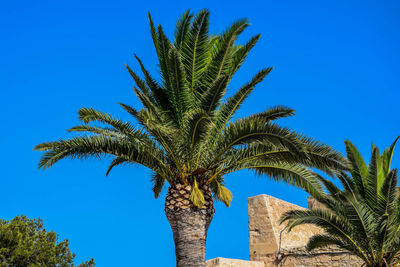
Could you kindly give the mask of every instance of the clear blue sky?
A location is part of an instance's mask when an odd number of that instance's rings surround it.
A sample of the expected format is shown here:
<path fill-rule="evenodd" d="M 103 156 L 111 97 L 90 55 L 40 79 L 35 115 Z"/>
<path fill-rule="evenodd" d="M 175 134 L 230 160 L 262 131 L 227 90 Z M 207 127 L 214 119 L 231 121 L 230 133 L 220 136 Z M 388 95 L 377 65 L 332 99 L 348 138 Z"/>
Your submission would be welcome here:
<path fill-rule="evenodd" d="M 237 18 L 248 17 L 253 24 L 239 41 L 244 42 L 251 34 L 262 33 L 262 38 L 231 85 L 232 90 L 249 80 L 256 71 L 265 66 L 275 66 L 274 71 L 255 91 L 241 111 L 240 116 L 257 112 L 276 104 L 287 105 L 298 111 L 295 117 L 281 120 L 281 124 L 323 141 L 344 152 L 343 140 L 350 139 L 359 147 L 365 157 L 370 156 L 370 145 L 373 141 L 381 148 L 388 146 L 400 132 L 399 106 L 400 102 L 400 6 L 399 1 L 269 1 L 180 1 L 29 1 L 1 0 L 0 5 L 0 72 L 2 128 L 0 135 L 2 141 L 1 166 L 1 204 L 0 218 L 9 219 L 19 214 L 43 218 L 47 229 L 58 232 L 61 238 L 70 240 L 72 250 L 77 253 L 77 262 L 94 257 L 99 267 L 118 266 L 175 266 L 175 261 L 171 229 L 163 212 L 164 198 L 154 200 L 147 170 L 141 167 L 116 168 L 106 179 L 105 174 L 108 161 L 62 161 L 46 172 L 36 169 L 40 153 L 31 149 L 38 143 L 68 137 L 66 129 L 78 124 L 76 111 L 82 107 L 93 107 L 129 119 L 116 102 L 120 101 L 139 106 L 131 90 L 133 83 L 122 64 L 127 63 L 135 67 L 132 53 L 137 53 L 151 70 L 156 74 L 156 59 L 147 25 L 147 11 L 151 11 L 154 20 L 162 25 L 171 37 L 177 17 L 188 7 L 196 11 L 204 7 L 211 9 L 211 32 L 218 32 Z M 227 177 L 226 181 L 234 196 L 231 209 L 217 203 L 215 216 L 209 231 L 206 258 L 223 257 L 248 259 L 247 198 L 258 194 L 268 194 L 304 206 L 306 205 L 306 194 L 296 189 L 261 178 L 255 178 L 251 172 L 242 171 Z M 393 167 L 400 167 L 400 145 L 395 153 Z"/>

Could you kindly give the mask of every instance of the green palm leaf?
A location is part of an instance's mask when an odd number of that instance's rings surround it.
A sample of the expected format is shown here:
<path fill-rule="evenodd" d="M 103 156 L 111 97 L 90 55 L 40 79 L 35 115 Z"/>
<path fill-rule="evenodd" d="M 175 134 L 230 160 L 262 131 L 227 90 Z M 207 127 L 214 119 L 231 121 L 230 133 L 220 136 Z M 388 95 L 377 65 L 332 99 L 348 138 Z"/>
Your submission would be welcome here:
<path fill-rule="evenodd" d="M 177 23 L 175 31 L 175 39 L 174 44 L 176 49 L 179 51 L 186 45 L 187 45 L 188 34 L 193 16 L 194 15 L 190 14 L 190 10 L 186 10 L 181 16 L 178 20 Z"/>
<path fill-rule="evenodd" d="M 247 83 L 229 97 L 225 98 L 231 80 L 234 74 L 242 65 L 251 50 L 259 39 L 261 35 L 255 35 L 243 45 L 237 44 L 238 37 L 249 26 L 248 19 L 237 20 L 221 33 L 209 34 L 209 11 L 204 9 L 194 15 L 188 10 L 178 19 L 172 43 L 160 25 L 155 25 L 149 13 L 150 32 L 157 55 L 160 79 L 156 79 L 149 72 L 141 60 L 135 55 L 142 74 L 135 73 L 134 68 L 126 66 L 135 83 L 133 90 L 142 107 L 119 103 L 124 110 L 132 116 L 135 123 L 121 120 L 110 115 L 91 108 L 79 109 L 79 118 L 84 124 L 72 127 L 69 131 L 80 135 L 73 138 L 40 144 L 35 148 L 44 152 L 39 164 L 40 168 L 47 168 L 64 158 L 102 158 L 109 154 L 113 158 L 108 169 L 107 174 L 116 166 L 138 163 L 153 171 L 153 192 L 157 198 L 167 180 L 171 187 L 184 186 L 192 189 L 191 195 L 192 203 L 199 207 L 210 194 L 203 195 L 203 191 L 210 187 L 215 198 L 222 201 L 229 206 L 233 195 L 225 186 L 224 175 L 240 169 L 249 169 L 277 180 L 298 186 L 314 192 L 321 188 L 320 177 L 310 168 L 317 168 L 331 175 L 346 169 L 346 162 L 340 154 L 326 145 L 322 144 L 275 123 L 278 119 L 294 115 L 294 110 L 281 106 L 276 106 L 259 113 L 244 118 L 233 120 L 236 113 L 255 88 L 270 72 L 273 68 L 266 68 L 260 71 Z"/>
<path fill-rule="evenodd" d="M 203 9 L 194 17 L 193 21 L 189 30 L 188 29 L 185 45 L 183 45 L 181 49 L 182 61 L 185 67 L 187 75 L 187 79 L 191 92 L 193 96 L 197 96 L 196 88 L 199 84 L 199 81 L 204 70 L 207 65 L 208 61 L 209 41 L 209 10 Z"/>
<path fill-rule="evenodd" d="M 326 247 L 332 245 L 350 252 L 358 256 L 364 261 L 366 266 L 395 266 L 400 248 L 400 201 L 397 188 L 398 180 L 396 169 L 390 171 L 387 175 L 381 171 L 383 159 L 389 154 L 380 155 L 378 150 L 373 144 L 371 160 L 368 167 L 356 147 L 350 141 L 345 142 L 351 176 L 344 172 L 339 172 L 338 177 L 343 189 L 341 189 L 330 181 L 319 175 L 320 180 L 328 192 L 321 191 L 309 193 L 323 205 L 324 209 L 316 209 L 296 211 L 289 211 L 282 216 L 281 223 L 286 222 L 289 230 L 299 225 L 306 224 L 312 224 L 323 229 L 324 233 L 310 238 L 307 246 L 309 250 Z M 384 150 L 389 152 L 391 148 Z"/>

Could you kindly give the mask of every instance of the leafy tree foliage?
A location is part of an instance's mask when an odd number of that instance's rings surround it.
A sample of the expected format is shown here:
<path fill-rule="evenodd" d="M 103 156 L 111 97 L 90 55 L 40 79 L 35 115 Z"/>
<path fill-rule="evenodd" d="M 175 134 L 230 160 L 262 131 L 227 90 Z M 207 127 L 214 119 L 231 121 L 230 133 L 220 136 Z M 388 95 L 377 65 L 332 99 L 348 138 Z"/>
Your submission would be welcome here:
<path fill-rule="evenodd" d="M 58 242 L 58 236 L 54 231 L 47 232 L 43 227 L 43 223 L 41 219 L 29 219 L 24 216 L 18 216 L 9 221 L 0 220 L 0 267 L 19 266 L 42 267 L 72 267 L 76 266 L 73 262 L 75 254 L 70 252 L 68 240 Z M 81 264 L 77 267 L 90 267 L 95 266 L 94 259 Z"/>
<path fill-rule="evenodd" d="M 338 176 L 344 189 L 340 189 L 331 182 L 321 177 L 320 178 L 328 192 L 311 192 L 311 195 L 324 205 L 324 208 L 315 208 L 303 211 L 290 211 L 283 215 L 281 222 L 288 221 L 287 226 L 289 230 L 300 224 L 313 224 L 325 230 L 324 234 L 312 236 L 307 245 L 308 250 L 334 245 L 355 254 L 363 260 L 366 266 L 393 266 L 400 262 L 400 203 L 398 183 L 398 169 L 391 169 L 391 162 L 395 145 L 399 137 L 381 155 L 378 148 L 372 145 L 372 155 L 369 164 L 365 162 L 357 148 L 349 141 L 345 142 L 348 160 L 351 166 L 350 175 L 343 173 Z"/>

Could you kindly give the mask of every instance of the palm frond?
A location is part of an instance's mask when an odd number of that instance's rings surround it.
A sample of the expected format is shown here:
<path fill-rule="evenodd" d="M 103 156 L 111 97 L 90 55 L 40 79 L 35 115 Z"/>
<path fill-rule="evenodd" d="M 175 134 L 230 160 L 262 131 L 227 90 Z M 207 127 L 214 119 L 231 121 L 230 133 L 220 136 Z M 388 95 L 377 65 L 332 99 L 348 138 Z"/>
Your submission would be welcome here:
<path fill-rule="evenodd" d="M 170 79 L 171 83 L 171 88 L 168 88 L 168 92 L 169 98 L 173 104 L 173 107 L 179 123 L 182 119 L 185 113 L 186 112 L 191 110 L 192 106 L 194 106 L 194 100 L 191 93 L 190 93 L 186 78 L 186 74 L 183 65 L 181 61 L 181 56 L 175 48 L 171 48 L 169 54 L 169 63 L 171 71 Z"/>
<path fill-rule="evenodd" d="M 161 25 L 158 25 L 157 30 L 158 46 L 159 52 L 158 54 L 159 62 L 161 73 L 160 73 L 163 81 L 164 87 L 168 90 L 172 90 L 172 86 L 171 81 L 172 72 L 171 67 L 169 63 L 169 53 L 172 46 L 172 45 L 167 37 L 163 31 Z"/>
<path fill-rule="evenodd" d="M 155 172 L 154 174 L 153 172 L 152 181 L 153 186 L 152 188 L 155 198 L 158 198 L 164 187 L 166 179 L 159 174 L 160 173 Z"/>
<path fill-rule="evenodd" d="M 210 63 L 208 64 L 207 68 L 204 73 L 205 77 L 203 78 L 210 83 L 212 83 L 218 79 L 222 75 L 229 75 L 229 69 L 231 65 L 232 55 L 234 44 L 237 38 L 249 25 L 247 19 L 242 19 L 233 23 L 226 31 L 222 33 L 216 41 L 213 47 Z"/>
<path fill-rule="evenodd" d="M 100 135 L 94 136 L 80 136 L 65 140 L 61 140 L 53 142 L 49 142 L 40 144 L 35 147 L 36 150 L 45 151 L 39 163 L 39 168 L 45 169 L 50 167 L 60 160 L 67 157 L 81 159 L 86 159 L 91 157 L 100 158 L 106 155 L 112 155 L 124 159 L 129 162 L 138 163 L 152 170 L 164 173 L 171 171 L 167 169 L 165 165 L 164 153 L 148 140 L 143 140 L 143 143 L 135 142 L 129 140 Z M 146 141 L 146 145 L 142 144 Z"/>
<path fill-rule="evenodd" d="M 175 47 L 178 51 L 182 49 L 186 44 L 188 34 L 187 34 L 190 28 L 191 22 L 193 18 L 193 14 L 190 14 L 190 10 L 186 10 L 181 16 L 178 20 L 175 31 L 175 39 L 174 43 Z"/>
<path fill-rule="evenodd" d="M 160 91 L 160 86 L 155 79 L 151 76 L 149 72 L 144 66 L 142 62 L 139 57 L 135 54 L 134 55 L 134 56 L 138 62 L 141 68 L 142 72 L 145 77 L 145 81 L 147 86 L 151 91 L 154 96 L 159 89 Z"/>
<path fill-rule="evenodd" d="M 316 249 L 331 247 L 333 246 L 349 251 L 363 259 L 365 260 L 363 261 L 369 262 L 369 260 L 367 256 L 362 253 L 357 247 L 350 243 L 343 242 L 342 239 L 328 235 L 313 235 L 309 240 L 307 244 L 306 249 L 309 251 Z"/>
<path fill-rule="evenodd" d="M 133 138 L 137 137 L 138 133 L 132 125 L 128 122 L 123 122 L 122 120 L 114 118 L 110 115 L 109 114 L 98 111 L 92 108 L 83 108 L 78 111 L 79 117 L 80 120 L 86 124 L 90 123 L 91 122 L 99 122 L 105 124 L 107 124 L 111 126 L 125 135 Z"/>
<path fill-rule="evenodd" d="M 145 82 L 145 81 L 142 80 L 129 66 L 125 64 L 125 66 L 130 74 L 131 76 L 134 80 L 137 86 L 146 97 L 152 100 L 152 95 L 150 91 Z"/>
<path fill-rule="evenodd" d="M 106 173 L 106 176 L 108 176 L 112 169 L 117 166 L 121 165 L 125 163 L 129 163 L 128 162 L 126 159 L 118 157 L 115 157 L 110 164 Z"/>
<path fill-rule="evenodd" d="M 354 182 L 357 187 L 355 189 L 363 195 L 365 190 L 366 185 L 363 183 L 367 182 L 361 177 L 366 177 L 368 174 L 368 169 L 365 162 L 357 148 L 349 141 L 347 139 L 345 142 L 347 157 L 350 163 L 350 167 L 351 169 L 350 171 L 353 178 Z"/>
<path fill-rule="evenodd" d="M 349 248 L 353 250 L 354 250 L 354 248 L 349 246 L 340 239 L 327 235 L 313 235 L 309 240 L 307 244 L 306 249 L 309 251 L 316 249 L 324 248 L 332 246 L 336 246 L 340 248 Z"/>
<path fill-rule="evenodd" d="M 329 175 L 333 177 L 338 175 L 342 172 L 348 170 L 348 162 L 346 158 L 339 152 L 331 148 L 330 146 L 315 140 L 309 137 L 295 133 L 294 133 L 299 141 L 302 148 L 302 152 L 306 154 L 307 157 L 304 157 L 305 159 L 303 163 L 307 166 L 319 169 Z"/>
<path fill-rule="evenodd" d="M 301 148 L 296 138 L 289 129 L 280 127 L 276 124 L 269 124 L 271 123 L 263 124 L 253 120 L 249 120 L 245 119 L 239 119 L 229 124 L 225 131 L 220 136 L 217 141 L 213 151 L 216 155 L 210 160 L 209 166 L 210 166 L 230 149 L 235 146 L 253 143 L 263 143 L 275 145 L 275 146 L 289 149 L 293 153 L 297 153 Z"/>
<path fill-rule="evenodd" d="M 261 36 L 260 34 L 259 34 L 252 37 L 251 38 L 246 44 L 239 48 L 233 53 L 231 63 L 230 69 L 229 73 L 231 78 L 242 65 L 244 61 L 248 55 L 250 51 L 255 45 L 257 43 Z"/>
<path fill-rule="evenodd" d="M 382 154 L 383 164 L 384 174 L 385 176 L 389 174 L 390 170 L 391 164 L 392 159 L 395 146 L 397 142 L 400 138 L 400 136 L 398 136 L 394 141 L 389 148 L 385 149 L 383 153 Z"/>
<path fill-rule="evenodd" d="M 254 89 L 256 85 L 262 81 L 272 70 L 272 68 L 266 68 L 257 73 L 251 81 L 242 87 L 231 97 L 226 100 L 220 107 L 216 113 L 214 120 L 215 125 L 216 125 L 214 133 L 218 134 L 223 131 L 226 125 L 232 118 L 235 113 L 240 107 L 241 105 Z"/>
<path fill-rule="evenodd" d="M 185 45 L 181 49 L 182 61 L 186 71 L 188 84 L 192 94 L 194 97 L 197 94 L 196 89 L 202 74 L 208 62 L 209 40 L 209 12 L 207 9 L 203 9 L 195 16 L 192 22 L 191 26 L 186 35 L 187 35 Z"/>
<path fill-rule="evenodd" d="M 192 187 L 192 190 L 190 195 L 190 199 L 194 206 L 201 208 L 205 203 L 204 195 L 198 187 L 196 179 L 194 179 L 194 183 Z"/>
<path fill-rule="evenodd" d="M 203 94 L 200 98 L 198 102 L 199 102 L 198 107 L 204 110 L 210 115 L 219 107 L 221 100 L 224 96 L 226 91 L 226 88 L 228 83 L 228 79 L 229 77 L 225 75 L 222 75 L 212 83 L 209 87 Z"/>
<path fill-rule="evenodd" d="M 151 17 L 151 15 L 149 11 L 148 13 L 148 17 L 150 29 L 151 35 L 153 42 L 155 48 L 157 53 L 158 57 L 160 57 L 160 46 L 158 42 L 157 31 L 153 21 Z"/>
<path fill-rule="evenodd" d="M 120 103 L 118 103 L 122 108 L 135 118 L 137 118 L 139 111 L 132 107 L 126 104 Z"/>
<path fill-rule="evenodd" d="M 220 200 L 221 201 L 228 207 L 230 207 L 231 202 L 233 197 L 233 195 L 230 190 L 229 190 L 218 182 L 219 181 L 215 181 L 217 182 L 217 191 L 215 195 L 216 199 Z"/>
<path fill-rule="evenodd" d="M 282 106 L 276 105 L 278 106 L 271 107 L 266 110 L 266 111 L 254 114 L 247 117 L 247 118 L 252 119 L 256 119 L 260 121 L 268 122 L 276 120 L 280 118 L 290 117 L 291 116 L 295 115 L 295 111 L 293 109 L 283 106 Z"/>
<path fill-rule="evenodd" d="M 198 143 L 203 142 L 205 134 L 209 127 L 210 122 L 210 118 L 206 112 L 202 109 L 196 109 L 187 113 L 184 118 L 184 124 L 185 126 L 182 131 L 183 132 L 182 137 L 183 135 L 182 142 L 182 148 L 189 152 L 186 159 L 189 163 L 191 168 L 192 158 L 194 150 Z"/>
<path fill-rule="evenodd" d="M 72 127 L 66 131 L 71 132 L 87 132 L 91 133 L 96 134 L 107 136 L 123 138 L 129 138 L 128 136 L 113 128 L 104 128 L 87 125 L 77 125 L 79 126 Z"/>

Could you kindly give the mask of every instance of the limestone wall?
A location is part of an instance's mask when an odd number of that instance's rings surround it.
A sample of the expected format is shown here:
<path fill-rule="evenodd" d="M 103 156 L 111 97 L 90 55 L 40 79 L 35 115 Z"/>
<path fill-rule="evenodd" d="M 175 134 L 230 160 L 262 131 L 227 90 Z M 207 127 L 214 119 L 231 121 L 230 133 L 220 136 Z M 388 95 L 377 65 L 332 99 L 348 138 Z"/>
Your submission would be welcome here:
<path fill-rule="evenodd" d="M 221 258 L 219 257 L 214 259 L 206 261 L 206 266 L 209 267 L 265 267 L 264 263 L 263 262 L 253 261 L 247 261 L 243 260 L 233 259 Z"/>
<path fill-rule="evenodd" d="M 306 244 L 308 239 L 315 234 L 323 233 L 320 229 L 310 225 L 302 225 L 297 227 L 291 232 L 284 231 L 285 224 L 280 225 L 279 220 L 282 214 L 288 211 L 296 209 L 305 209 L 301 207 L 267 195 L 260 195 L 248 198 L 249 226 L 249 243 L 250 259 L 255 258 L 263 254 L 268 254 L 272 252 L 277 252 L 279 248 L 282 250 L 289 250 L 293 248 L 304 247 Z M 273 234 L 273 238 L 266 238 L 266 235 L 261 236 L 253 234 L 258 232 L 269 233 Z M 260 243 L 273 249 L 260 249 Z"/>
<path fill-rule="evenodd" d="M 360 266 L 361 264 L 357 258 L 344 251 L 334 248 L 324 250 L 314 251 L 311 254 L 304 249 L 309 239 L 313 235 L 322 233 L 322 229 L 309 225 L 302 225 L 298 226 L 288 233 L 285 229 L 285 224 L 279 225 L 279 219 L 282 214 L 289 210 L 300 209 L 304 208 L 282 200 L 266 195 L 261 195 L 248 198 L 249 226 L 249 248 L 250 260 L 257 261 L 263 261 L 266 267 L 273 266 L 298 267 L 305 266 L 338 266 Z M 319 203 L 310 199 L 315 208 Z"/>
<path fill-rule="evenodd" d="M 285 225 L 279 225 L 279 219 L 284 212 L 291 210 L 304 208 L 282 200 L 266 195 L 260 195 L 248 198 L 249 230 L 249 251 L 250 261 L 246 261 L 230 259 L 218 258 L 207 261 L 207 267 L 286 267 L 304 267 L 308 266 L 331 267 L 344 267 L 361 266 L 362 262 L 356 257 L 344 251 L 334 248 L 309 252 L 304 249 L 310 237 L 316 234 L 322 233 L 322 230 L 311 225 L 302 225 L 295 228 L 289 233 L 284 229 Z M 312 198 L 308 198 L 309 207 L 322 207 L 319 203 Z"/>
<path fill-rule="evenodd" d="M 313 253 L 309 253 L 302 249 L 295 249 L 297 250 L 286 251 L 283 253 L 281 258 L 277 259 L 276 255 L 271 255 L 264 258 L 265 267 L 329 267 L 357 267 L 362 266 L 362 262 L 360 261 L 358 257 L 349 254 L 349 253 L 337 250 L 329 250 L 313 251 Z"/>

